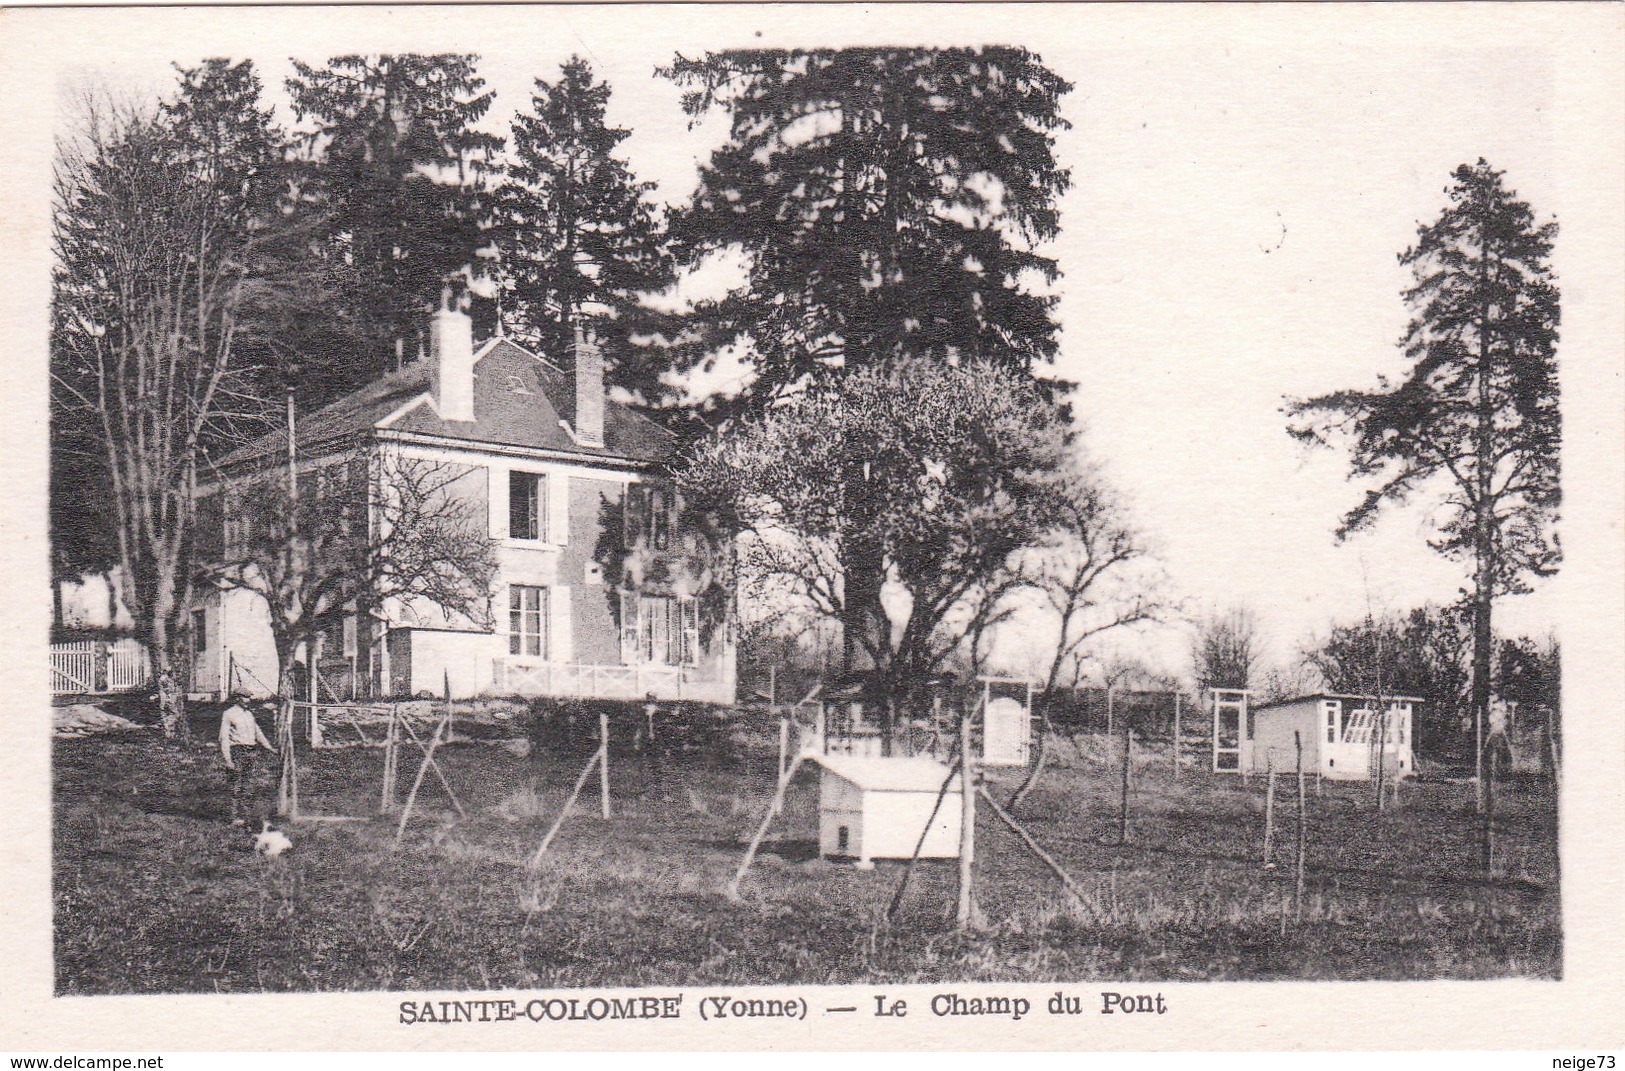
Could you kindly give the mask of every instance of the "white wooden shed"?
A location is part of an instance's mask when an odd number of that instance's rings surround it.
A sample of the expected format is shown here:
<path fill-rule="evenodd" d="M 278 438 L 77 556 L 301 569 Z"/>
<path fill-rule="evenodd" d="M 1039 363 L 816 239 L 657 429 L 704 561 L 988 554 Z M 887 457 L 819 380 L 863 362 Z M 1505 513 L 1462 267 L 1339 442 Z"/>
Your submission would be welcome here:
<path fill-rule="evenodd" d="M 929 819 L 930 827 L 920 851 L 921 858 L 958 858 L 961 822 L 960 778 L 956 775 L 944 793 L 942 789 L 951 767 L 926 757 L 875 757 L 844 755 L 815 756 L 822 769 L 820 791 L 820 851 L 823 856 L 857 859 L 861 866 L 876 858 L 911 858 Z"/>
<path fill-rule="evenodd" d="M 1380 752 L 1386 777 L 1408 777 L 1416 772 L 1412 746 L 1414 705 L 1423 701 L 1414 697 L 1385 697 L 1380 705 L 1371 697 L 1320 693 L 1259 706 L 1250 711 L 1240 749 L 1241 769 L 1258 774 L 1271 768 L 1285 773 L 1296 770 L 1298 738 L 1302 740 L 1305 771 L 1336 779 L 1373 779 L 1375 768 L 1373 757 Z M 1380 748 L 1374 741 L 1380 729 L 1383 738 Z"/>

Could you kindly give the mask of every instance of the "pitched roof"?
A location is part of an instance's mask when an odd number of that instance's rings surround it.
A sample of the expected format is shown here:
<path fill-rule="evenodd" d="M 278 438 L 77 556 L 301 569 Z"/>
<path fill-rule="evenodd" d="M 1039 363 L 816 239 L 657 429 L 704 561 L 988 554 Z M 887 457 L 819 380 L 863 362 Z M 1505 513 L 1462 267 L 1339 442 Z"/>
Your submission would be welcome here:
<path fill-rule="evenodd" d="M 560 409 L 575 389 L 572 376 L 510 341 L 497 338 L 476 350 L 474 370 L 474 422 L 443 421 L 432 401 L 434 366 L 431 360 L 421 360 L 375 381 L 296 422 L 296 441 L 302 451 L 378 429 L 457 441 L 476 447 L 483 445 L 542 450 L 622 461 L 657 463 L 669 459 L 675 450 L 675 436 L 627 406 L 606 398 L 603 447 L 580 444 L 560 422 Z M 286 431 L 275 431 L 230 453 L 218 463 L 225 469 L 284 454 L 287 448 Z"/>
<path fill-rule="evenodd" d="M 837 755 L 815 755 L 813 760 L 830 772 L 868 791 L 939 792 L 948 777 L 950 767 L 925 756 L 899 757 L 880 757 Z M 951 793 L 957 791 L 957 781 L 947 789 Z"/>

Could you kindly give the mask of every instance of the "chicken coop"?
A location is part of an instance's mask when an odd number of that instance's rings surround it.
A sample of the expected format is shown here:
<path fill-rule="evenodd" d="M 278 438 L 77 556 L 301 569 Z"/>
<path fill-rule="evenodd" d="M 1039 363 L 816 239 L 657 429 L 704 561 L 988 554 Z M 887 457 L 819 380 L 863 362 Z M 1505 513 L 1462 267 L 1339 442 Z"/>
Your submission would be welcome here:
<path fill-rule="evenodd" d="M 909 859 L 920 844 L 920 858 L 958 858 L 961 823 L 960 777 L 950 777 L 950 766 L 926 757 L 878 757 L 843 755 L 822 755 L 815 757 L 821 768 L 819 841 L 822 856 L 855 859 L 860 866 L 869 866 L 872 859 Z"/>

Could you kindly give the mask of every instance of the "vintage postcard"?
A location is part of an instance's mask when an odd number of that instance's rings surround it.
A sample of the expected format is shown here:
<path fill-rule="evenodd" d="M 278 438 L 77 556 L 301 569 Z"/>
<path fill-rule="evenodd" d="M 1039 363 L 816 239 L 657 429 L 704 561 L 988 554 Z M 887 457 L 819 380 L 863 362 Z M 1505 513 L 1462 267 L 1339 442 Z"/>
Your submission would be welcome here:
<path fill-rule="evenodd" d="M 220 1050 L 1617 1050 L 1621 1048 L 1625 433 L 1625 13 L 1616 5 L 893 4 L 19 7 L 0 10 L 5 253 L 4 678 L 2 1050 L 25 1053 Z M 245 1015 L 283 1024 L 273 1038 L 243 1032 Z"/>

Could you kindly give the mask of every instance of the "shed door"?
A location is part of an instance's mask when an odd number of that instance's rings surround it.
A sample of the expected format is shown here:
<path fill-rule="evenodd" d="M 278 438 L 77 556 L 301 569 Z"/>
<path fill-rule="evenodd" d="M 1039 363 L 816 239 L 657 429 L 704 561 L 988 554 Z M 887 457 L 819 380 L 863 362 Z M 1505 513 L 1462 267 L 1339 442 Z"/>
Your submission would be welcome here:
<path fill-rule="evenodd" d="M 1030 729 L 1028 712 L 1023 704 L 1011 697 L 999 697 L 988 702 L 984 713 L 983 760 L 987 765 L 1027 766 Z"/>

